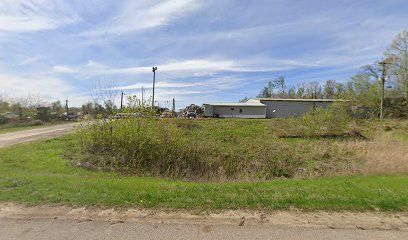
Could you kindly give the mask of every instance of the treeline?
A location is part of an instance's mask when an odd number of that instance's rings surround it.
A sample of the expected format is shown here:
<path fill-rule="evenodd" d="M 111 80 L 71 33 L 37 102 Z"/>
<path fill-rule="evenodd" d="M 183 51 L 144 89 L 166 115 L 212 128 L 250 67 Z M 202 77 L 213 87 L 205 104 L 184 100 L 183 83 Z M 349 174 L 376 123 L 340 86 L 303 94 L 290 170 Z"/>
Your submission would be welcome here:
<path fill-rule="evenodd" d="M 374 117 L 379 115 L 381 97 L 382 79 L 384 73 L 385 85 L 384 93 L 385 99 L 384 105 L 385 109 L 385 116 L 400 118 L 408 118 L 408 31 L 405 30 L 396 36 L 392 43 L 385 52 L 383 60 L 361 67 L 357 73 L 346 82 L 339 82 L 335 80 L 328 80 L 323 83 L 315 81 L 294 86 L 288 85 L 285 76 L 280 76 L 273 80 L 269 81 L 257 96 L 261 98 L 294 98 L 317 99 L 343 99 L 352 100 L 363 110 L 370 116 Z"/>
<path fill-rule="evenodd" d="M 61 101 L 55 101 L 48 104 L 43 102 L 37 97 L 30 97 L 18 99 L 8 99 L 0 97 L 0 124 L 15 123 L 25 123 L 36 120 L 44 122 L 62 121 L 67 119 L 70 115 L 67 115 L 66 107 L 61 104 Z M 77 108 L 69 108 L 69 111 L 75 115 L 75 111 L 76 112 L 80 110 Z M 40 122 L 34 122 L 33 125 L 38 125 Z"/>

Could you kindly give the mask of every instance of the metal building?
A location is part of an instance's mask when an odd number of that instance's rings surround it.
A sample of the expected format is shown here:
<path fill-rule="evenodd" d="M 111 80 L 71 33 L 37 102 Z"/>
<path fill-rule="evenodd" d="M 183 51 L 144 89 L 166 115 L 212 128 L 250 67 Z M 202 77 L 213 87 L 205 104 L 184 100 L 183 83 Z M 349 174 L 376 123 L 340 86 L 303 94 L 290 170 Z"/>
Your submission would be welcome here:
<path fill-rule="evenodd" d="M 266 118 L 266 106 L 259 101 L 250 101 L 252 102 L 240 103 L 208 103 L 204 104 L 204 114 L 206 117 L 223 118 Z"/>
<path fill-rule="evenodd" d="M 284 99 L 262 98 L 257 99 L 252 99 L 248 101 L 258 101 L 265 105 L 266 105 L 266 118 L 282 118 L 295 117 L 300 116 L 310 111 L 312 111 L 318 108 L 327 108 L 334 102 L 344 102 L 344 100 L 324 99 Z"/>
<path fill-rule="evenodd" d="M 327 108 L 334 102 L 344 102 L 344 100 L 322 99 L 285 99 L 263 98 L 258 98 L 254 99 L 251 99 L 244 103 L 210 103 L 204 104 L 204 113 L 206 117 L 225 118 L 284 118 L 300 116 L 310 111 L 312 111 L 318 108 Z"/>

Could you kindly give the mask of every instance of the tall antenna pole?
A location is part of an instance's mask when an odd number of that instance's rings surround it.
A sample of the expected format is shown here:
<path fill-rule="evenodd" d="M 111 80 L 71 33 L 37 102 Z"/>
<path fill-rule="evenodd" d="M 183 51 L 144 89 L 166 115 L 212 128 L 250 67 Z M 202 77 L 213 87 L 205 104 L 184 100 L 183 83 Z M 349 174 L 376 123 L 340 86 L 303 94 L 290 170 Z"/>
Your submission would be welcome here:
<path fill-rule="evenodd" d="M 152 67 L 153 75 L 153 83 L 152 98 L 152 107 L 154 107 L 154 103 L 155 91 L 155 73 L 157 69 L 157 67 Z"/>

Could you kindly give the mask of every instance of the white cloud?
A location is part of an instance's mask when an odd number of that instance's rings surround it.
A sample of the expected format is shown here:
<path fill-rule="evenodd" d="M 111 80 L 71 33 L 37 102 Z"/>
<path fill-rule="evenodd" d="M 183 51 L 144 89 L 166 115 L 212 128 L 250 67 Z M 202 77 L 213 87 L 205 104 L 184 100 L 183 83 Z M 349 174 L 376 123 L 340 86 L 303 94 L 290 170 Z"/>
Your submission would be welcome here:
<path fill-rule="evenodd" d="M 202 83 L 196 82 L 197 83 L 187 82 L 157 82 L 155 85 L 155 87 L 160 88 L 178 88 L 193 87 L 202 85 Z M 152 88 L 152 83 L 150 82 L 145 82 L 143 83 L 139 83 L 126 86 L 120 86 L 115 88 L 118 90 L 126 90 L 141 89 L 142 87 L 146 89 Z"/>
<path fill-rule="evenodd" d="M 81 34 L 87 36 L 102 35 L 106 34 L 113 35 L 117 35 L 140 30 L 149 29 L 170 24 L 172 22 L 199 8 L 201 5 L 200 1 L 194 0 L 165 0 L 158 3 L 155 1 L 136 1 L 126 1 L 120 9 L 118 14 L 94 29 Z"/>
<path fill-rule="evenodd" d="M 32 64 L 40 60 L 43 57 L 38 56 L 32 57 L 26 57 L 28 56 L 22 58 L 22 60 L 18 63 L 14 65 L 16 66 L 23 66 Z"/>
<path fill-rule="evenodd" d="M 65 82 L 61 80 L 56 78 L 52 78 L 45 76 L 29 77 L 31 76 L 22 76 L 6 74 L 0 74 L 0 87 L 1 91 L 0 94 L 7 96 L 24 96 L 29 94 L 34 95 L 38 95 L 42 97 L 46 100 L 52 100 L 64 98 L 68 93 L 73 92 L 73 88 Z"/>
<path fill-rule="evenodd" d="M 38 31 L 55 29 L 65 25 L 75 23 L 81 19 L 69 8 L 69 6 L 62 1 L 56 0 L 2 0 L 0 3 L 0 32 L 9 32 L 13 33 Z"/>
<path fill-rule="evenodd" d="M 64 66 L 54 66 L 53 68 L 53 72 L 58 73 L 75 73 L 78 71 L 75 69 L 70 67 Z"/>
<path fill-rule="evenodd" d="M 245 80 L 241 78 L 233 76 L 226 76 L 224 77 L 215 77 L 203 79 L 199 79 L 180 82 L 162 81 L 157 81 L 155 86 L 158 92 L 162 95 L 168 96 L 198 94 L 211 93 L 219 91 L 227 90 L 238 87 L 244 83 L 245 83 Z M 117 90 L 135 90 L 136 92 L 140 92 L 142 87 L 149 92 L 152 88 L 152 82 L 144 82 L 125 86 L 116 87 Z"/>
<path fill-rule="evenodd" d="M 312 67 L 317 66 L 316 63 L 308 63 L 295 60 L 275 59 L 255 57 L 251 59 L 243 59 L 242 61 L 230 60 L 195 59 L 176 61 L 172 61 L 158 65 L 158 74 L 163 73 L 173 74 L 177 77 L 200 76 L 210 76 L 222 72 L 246 73 L 247 72 L 268 72 L 285 70 L 304 67 Z M 149 74 L 153 71 L 151 66 L 130 67 L 120 68 L 111 67 L 94 61 L 89 61 L 86 65 L 78 67 L 66 66 L 54 66 L 54 72 L 63 73 L 80 73 L 90 75 L 124 75 Z"/>

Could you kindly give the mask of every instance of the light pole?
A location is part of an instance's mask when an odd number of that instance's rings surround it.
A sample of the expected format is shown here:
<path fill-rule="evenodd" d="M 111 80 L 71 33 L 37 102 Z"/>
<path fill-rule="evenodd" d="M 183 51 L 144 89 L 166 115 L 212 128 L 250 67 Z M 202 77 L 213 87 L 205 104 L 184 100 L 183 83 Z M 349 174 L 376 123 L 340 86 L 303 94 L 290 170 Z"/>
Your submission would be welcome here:
<path fill-rule="evenodd" d="M 155 73 L 157 69 L 157 67 L 152 67 L 153 75 L 153 82 L 152 97 L 152 108 L 154 107 L 154 103 L 155 91 Z"/>
<path fill-rule="evenodd" d="M 123 107 L 123 96 L 125 95 L 123 91 L 121 92 L 121 96 L 120 109 L 124 108 Z"/>

